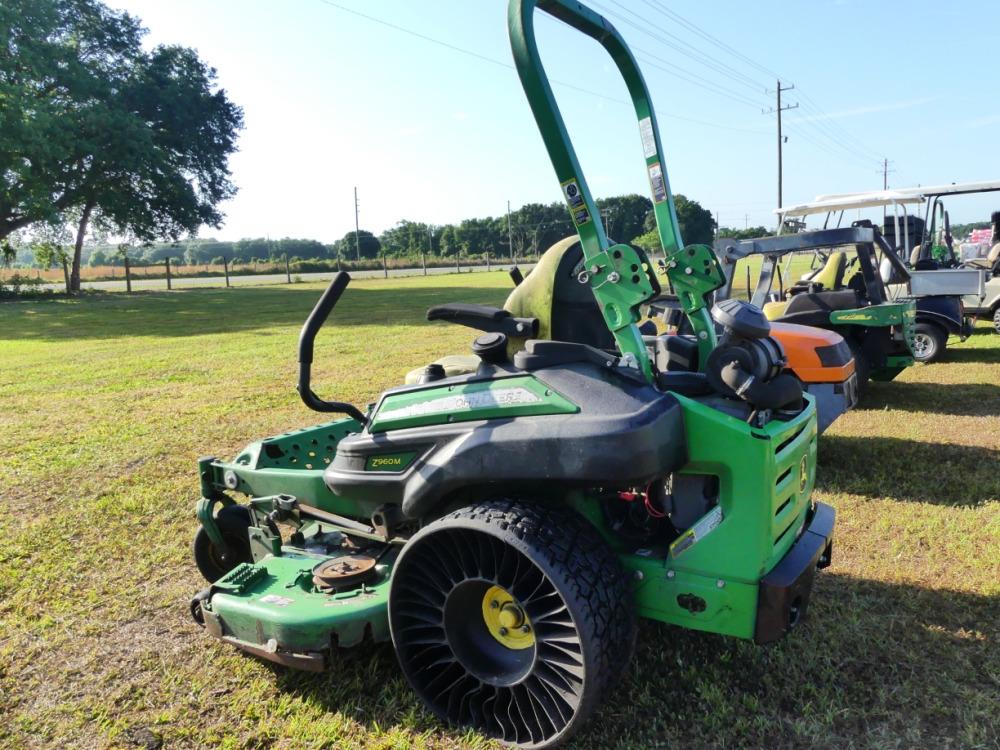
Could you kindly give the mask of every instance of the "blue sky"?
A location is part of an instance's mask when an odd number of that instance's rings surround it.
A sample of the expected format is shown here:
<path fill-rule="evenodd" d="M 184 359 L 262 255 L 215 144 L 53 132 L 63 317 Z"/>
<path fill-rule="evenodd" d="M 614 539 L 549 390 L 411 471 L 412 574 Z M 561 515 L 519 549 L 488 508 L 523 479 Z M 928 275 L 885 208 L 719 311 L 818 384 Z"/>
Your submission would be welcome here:
<path fill-rule="evenodd" d="M 359 188 L 362 227 L 378 233 L 401 219 L 442 223 L 505 212 L 507 204 L 560 201 L 560 191 L 510 60 L 504 0 L 107 0 L 143 19 L 153 43 L 179 43 L 196 48 L 218 71 L 220 83 L 245 110 L 247 126 L 232 164 L 239 195 L 225 206 L 227 223 L 208 237 L 293 236 L 333 241 L 354 228 L 353 187 Z M 1000 105 L 992 94 L 997 80 L 996 29 L 1000 27 L 1000 2 L 871 2 L 840 0 L 818 2 L 654 0 L 594 0 L 593 5 L 618 27 L 640 59 L 658 114 L 672 188 L 719 214 L 721 225 L 771 224 L 776 200 L 776 140 L 774 116 L 760 111 L 773 103 L 774 71 L 796 86 L 784 99 L 801 107 L 786 113 L 784 203 L 799 203 L 819 194 L 882 188 L 881 157 L 891 159 L 890 187 L 1000 178 Z M 554 20 L 538 22 L 539 45 L 550 76 L 595 93 L 554 87 L 591 189 L 598 196 L 648 191 L 639 138 L 624 86 L 600 46 Z M 986 220 L 1000 198 L 953 199 L 952 222 Z M 483 57 L 468 55 L 357 15 L 364 14 Z M 727 44 L 755 65 L 702 38 L 676 16 Z"/>

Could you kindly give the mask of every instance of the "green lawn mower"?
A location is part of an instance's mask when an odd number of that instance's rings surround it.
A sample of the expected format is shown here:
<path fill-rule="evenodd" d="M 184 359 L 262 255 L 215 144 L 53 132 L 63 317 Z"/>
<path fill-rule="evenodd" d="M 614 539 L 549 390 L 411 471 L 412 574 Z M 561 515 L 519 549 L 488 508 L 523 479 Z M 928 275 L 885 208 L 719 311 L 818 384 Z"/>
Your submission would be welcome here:
<path fill-rule="evenodd" d="M 749 291 L 749 268 L 747 272 L 748 294 L 753 305 L 761 309 L 769 321 L 810 326 L 835 331 L 847 342 L 855 361 L 859 393 L 864 393 L 869 380 L 889 381 L 914 363 L 917 304 L 911 299 L 891 299 L 880 272 L 877 249 L 881 251 L 899 280 L 905 283 L 909 278 L 909 271 L 873 225 L 866 221 L 860 221 L 849 227 L 819 230 L 745 240 L 716 239 L 715 248 L 726 274 L 726 284 L 717 295 L 717 299 L 729 298 L 738 275 L 736 269 L 738 263 L 758 255 L 762 262 L 756 289 Z M 785 287 L 782 265 L 797 255 L 812 256 L 813 267 L 799 279 Z"/>
<path fill-rule="evenodd" d="M 314 338 L 349 283 L 347 273 L 336 276 L 301 329 L 298 391 L 307 407 L 343 418 L 254 442 L 231 461 L 202 458 L 195 560 L 210 585 L 191 600 L 192 616 L 212 635 L 253 655 L 291 667 L 319 671 L 335 665 L 337 649 L 390 640 L 404 675 L 428 709 L 444 721 L 520 747 L 549 747 L 574 734 L 614 688 L 630 661 L 638 617 L 766 643 L 780 638 L 804 617 L 816 569 L 830 564 L 835 511 L 811 500 L 816 460 L 816 403 L 783 368 L 784 356 L 761 312 L 733 299 L 709 308 L 707 299 L 725 280 L 709 246 L 681 244 L 654 114 L 637 64 L 616 30 L 601 16 L 570 0 L 511 0 L 508 23 L 517 68 L 578 230 L 582 257 L 570 270 L 577 288 L 597 301 L 582 313 L 555 291 L 556 273 L 525 279 L 521 311 L 451 303 L 428 310 L 428 318 L 474 328 L 475 371 L 449 375 L 440 364 L 427 366 L 416 383 L 386 390 L 367 410 L 316 396 L 310 382 Z M 531 27 L 535 5 L 602 43 L 626 79 L 638 119 L 668 276 L 692 323 L 701 369 L 674 368 L 670 357 L 653 356 L 637 327 L 640 306 L 657 295 L 660 281 L 642 251 L 608 241 L 541 65 Z"/>

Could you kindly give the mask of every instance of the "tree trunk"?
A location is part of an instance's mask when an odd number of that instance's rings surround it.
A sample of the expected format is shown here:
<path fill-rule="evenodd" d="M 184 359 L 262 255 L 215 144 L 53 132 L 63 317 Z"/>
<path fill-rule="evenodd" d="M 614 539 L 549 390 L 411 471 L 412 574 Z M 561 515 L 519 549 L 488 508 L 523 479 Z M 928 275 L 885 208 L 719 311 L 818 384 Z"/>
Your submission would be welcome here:
<path fill-rule="evenodd" d="M 82 248 L 85 238 L 88 225 L 95 204 L 89 201 L 84 205 L 75 241 L 71 275 L 70 276 L 69 293 L 76 293 L 80 291 L 80 272 Z"/>

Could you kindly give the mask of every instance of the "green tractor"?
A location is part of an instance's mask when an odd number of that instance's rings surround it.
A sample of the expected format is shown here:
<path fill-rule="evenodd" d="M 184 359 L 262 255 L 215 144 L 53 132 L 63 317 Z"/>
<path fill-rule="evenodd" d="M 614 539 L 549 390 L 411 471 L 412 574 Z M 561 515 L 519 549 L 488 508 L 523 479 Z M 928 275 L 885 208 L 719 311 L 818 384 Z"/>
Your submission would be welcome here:
<path fill-rule="evenodd" d="M 816 461 L 816 403 L 783 368 L 783 353 L 760 312 L 737 300 L 707 308 L 709 295 L 725 281 L 709 246 L 682 247 L 652 106 L 634 58 L 615 29 L 599 15 L 571 0 L 511 0 L 508 24 L 517 68 L 578 230 L 582 256 L 570 270 L 576 288 L 593 297 L 598 314 L 575 319 L 571 301 L 554 292 L 532 294 L 521 312 L 460 303 L 437 306 L 427 316 L 475 329 L 476 370 L 450 375 L 440 365 L 427 367 L 417 383 L 389 389 L 365 410 L 316 396 L 310 380 L 314 338 L 350 282 L 338 273 L 301 329 L 298 391 L 307 407 L 342 418 L 253 442 L 231 461 L 202 458 L 194 556 L 209 585 L 191 600 L 192 616 L 212 635 L 255 656 L 294 668 L 319 671 L 335 665 L 337 649 L 390 640 L 404 674 L 426 707 L 445 722 L 521 747 L 550 747 L 575 733 L 611 693 L 631 660 L 638 617 L 764 643 L 778 639 L 804 618 L 816 569 L 830 564 L 835 511 L 811 499 Z M 658 293 L 659 281 L 642 251 L 608 242 L 540 62 L 532 28 L 535 5 L 602 43 L 616 63 L 632 93 L 669 277 L 694 330 L 700 370 L 678 368 L 638 331 L 639 308 Z M 557 283 L 536 269 L 522 286 Z"/>

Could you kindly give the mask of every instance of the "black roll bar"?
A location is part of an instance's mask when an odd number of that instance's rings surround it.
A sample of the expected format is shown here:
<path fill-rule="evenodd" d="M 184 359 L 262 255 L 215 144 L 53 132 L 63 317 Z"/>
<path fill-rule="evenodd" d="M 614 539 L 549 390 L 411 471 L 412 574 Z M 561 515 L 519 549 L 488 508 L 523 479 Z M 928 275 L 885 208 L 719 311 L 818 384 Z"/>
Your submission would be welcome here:
<path fill-rule="evenodd" d="M 346 402 L 328 401 L 319 398 L 312 390 L 310 384 L 315 338 L 351 280 L 348 272 L 338 272 L 320 298 L 302 327 L 300 335 L 298 356 L 299 364 L 299 375 L 297 389 L 304 404 L 314 411 L 328 413 L 343 413 L 364 424 L 368 423 L 364 414 L 354 406 Z"/>

